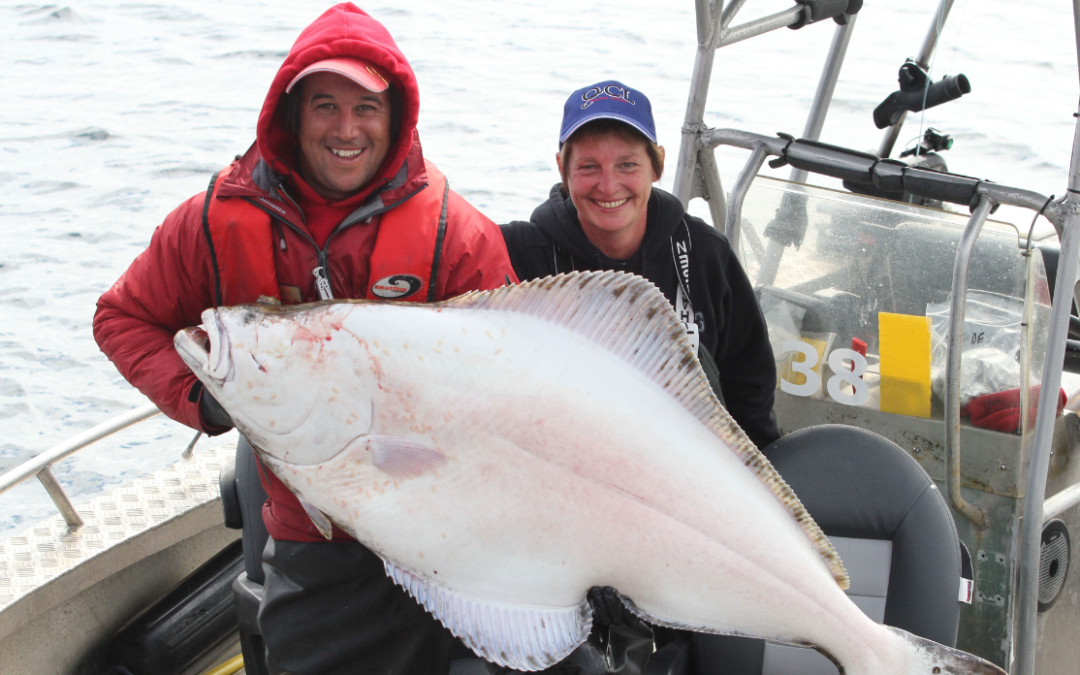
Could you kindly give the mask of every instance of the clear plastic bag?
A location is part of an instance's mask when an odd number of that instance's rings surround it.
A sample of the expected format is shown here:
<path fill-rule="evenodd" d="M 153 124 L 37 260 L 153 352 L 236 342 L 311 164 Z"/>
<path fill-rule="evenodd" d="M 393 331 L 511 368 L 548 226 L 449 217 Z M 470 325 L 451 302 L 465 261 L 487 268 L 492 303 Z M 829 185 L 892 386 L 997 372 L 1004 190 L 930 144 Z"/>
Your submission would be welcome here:
<path fill-rule="evenodd" d="M 961 375 L 961 404 L 980 396 L 1020 387 L 1020 365 L 1018 360 L 1021 343 L 1021 326 L 1024 302 L 1020 299 L 984 291 L 969 291 L 965 311 L 965 334 Z M 943 399 L 945 372 L 947 368 L 947 351 L 950 310 L 950 301 L 928 304 L 926 314 L 931 320 L 931 378 L 933 391 Z"/>

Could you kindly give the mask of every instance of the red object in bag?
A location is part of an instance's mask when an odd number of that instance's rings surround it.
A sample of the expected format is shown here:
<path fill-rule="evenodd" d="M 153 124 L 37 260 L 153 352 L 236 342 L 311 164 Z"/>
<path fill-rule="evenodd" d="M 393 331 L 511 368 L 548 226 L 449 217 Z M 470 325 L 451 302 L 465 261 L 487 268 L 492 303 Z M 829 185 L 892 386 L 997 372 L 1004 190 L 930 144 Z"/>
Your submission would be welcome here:
<path fill-rule="evenodd" d="M 974 398 L 961 408 L 961 416 L 969 416 L 973 425 L 1007 433 L 1013 433 L 1019 429 L 1021 409 L 1020 387 Z M 1041 386 L 1035 386 L 1030 389 L 1029 423 L 1034 423 Z M 1064 408 L 1066 397 L 1064 390 L 1059 390 L 1057 409 L 1056 413 L 1060 415 Z"/>

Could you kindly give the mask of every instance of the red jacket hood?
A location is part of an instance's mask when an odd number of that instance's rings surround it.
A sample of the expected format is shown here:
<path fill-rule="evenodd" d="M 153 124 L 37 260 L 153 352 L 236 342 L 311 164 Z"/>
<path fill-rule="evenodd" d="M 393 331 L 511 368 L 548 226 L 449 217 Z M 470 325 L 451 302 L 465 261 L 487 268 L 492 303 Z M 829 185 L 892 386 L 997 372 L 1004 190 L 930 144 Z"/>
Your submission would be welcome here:
<path fill-rule="evenodd" d="M 388 74 L 400 93 L 402 100 L 400 127 L 397 138 L 382 165 L 373 178 L 353 199 L 361 200 L 386 179 L 393 178 L 412 149 L 418 117 L 419 99 L 417 82 L 413 70 L 385 27 L 362 10 L 348 2 L 333 6 L 302 31 L 273 80 L 261 111 L 257 127 L 257 146 L 262 159 L 277 173 L 290 176 L 298 167 L 296 160 L 297 147 L 294 137 L 286 130 L 283 100 L 286 88 L 295 76 L 309 65 L 325 59 L 345 56 L 362 58 L 375 64 Z M 410 165 L 410 175 L 416 170 Z"/>

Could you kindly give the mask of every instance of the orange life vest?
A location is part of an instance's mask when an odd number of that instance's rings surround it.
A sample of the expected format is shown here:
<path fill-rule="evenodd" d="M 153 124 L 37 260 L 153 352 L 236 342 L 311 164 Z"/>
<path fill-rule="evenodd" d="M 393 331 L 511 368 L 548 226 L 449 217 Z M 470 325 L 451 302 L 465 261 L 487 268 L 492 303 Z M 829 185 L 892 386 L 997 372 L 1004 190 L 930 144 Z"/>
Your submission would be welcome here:
<path fill-rule="evenodd" d="M 439 260 L 446 227 L 449 186 L 444 176 L 433 164 L 424 161 L 429 181 L 427 186 L 381 215 L 375 243 L 369 262 L 369 274 L 365 289 L 365 299 L 434 301 Z M 270 215 L 243 197 L 217 198 L 220 180 L 239 164 L 234 163 L 214 178 L 204 206 L 203 229 L 208 241 L 215 278 L 215 306 L 225 306 L 253 302 L 261 296 L 281 297 L 274 260 L 273 238 Z"/>

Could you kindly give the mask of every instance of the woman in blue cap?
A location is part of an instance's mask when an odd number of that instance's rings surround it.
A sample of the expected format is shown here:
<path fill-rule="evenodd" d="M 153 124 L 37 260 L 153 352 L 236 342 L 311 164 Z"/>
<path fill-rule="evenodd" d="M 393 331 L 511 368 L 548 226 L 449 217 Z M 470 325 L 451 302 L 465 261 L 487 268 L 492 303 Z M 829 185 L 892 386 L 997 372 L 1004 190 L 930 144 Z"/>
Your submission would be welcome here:
<path fill-rule="evenodd" d="M 699 218 L 688 215 L 676 197 L 653 186 L 664 172 L 664 149 L 658 145 L 650 102 L 644 94 L 612 79 L 575 91 L 565 103 L 557 162 L 562 181 L 552 188 L 549 199 L 535 209 L 529 221 L 501 226 L 513 266 L 521 281 L 578 270 L 618 270 L 638 274 L 655 283 L 677 310 L 716 394 L 753 442 L 762 448 L 780 437 L 773 411 L 776 371 L 765 322 L 748 279 L 725 236 Z M 651 659 L 680 661 L 679 653 L 688 650 L 688 639 L 669 630 L 648 626 L 624 608 L 614 588 L 593 588 L 589 600 L 596 610 L 592 635 L 587 643 L 547 672 L 560 675 L 642 674 Z"/>
<path fill-rule="evenodd" d="M 718 397 L 754 443 L 762 448 L 780 437 L 773 412 L 776 372 L 766 326 L 751 285 L 726 237 L 701 219 L 688 215 L 674 196 L 654 186 L 664 169 L 664 150 L 658 144 L 649 100 L 643 93 L 612 80 L 582 88 L 571 95 L 565 104 L 557 162 L 562 182 L 552 188 L 549 199 L 534 210 L 529 222 L 514 222 L 502 227 L 512 263 L 521 281 L 576 270 L 619 270 L 639 274 L 656 284 L 674 306 L 698 351 L 699 359 Z"/>

